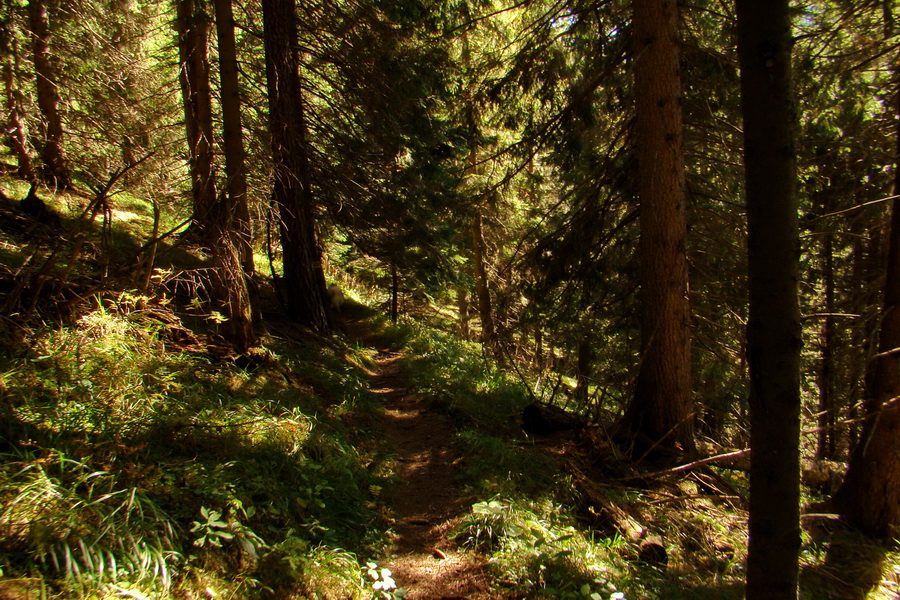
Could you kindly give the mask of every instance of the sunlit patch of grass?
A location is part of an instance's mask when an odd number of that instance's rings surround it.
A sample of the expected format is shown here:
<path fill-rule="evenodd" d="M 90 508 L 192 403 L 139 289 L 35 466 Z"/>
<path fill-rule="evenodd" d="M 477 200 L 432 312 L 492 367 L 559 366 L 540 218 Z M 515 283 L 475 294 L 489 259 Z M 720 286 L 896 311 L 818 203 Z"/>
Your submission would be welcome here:
<path fill-rule="evenodd" d="M 159 505 L 136 487 L 124 485 L 114 473 L 96 470 L 84 462 L 72 459 L 57 451 L 51 450 L 41 457 L 26 454 L 20 457 L 7 456 L 0 470 L 0 485 L 5 507 L 0 516 L 0 530 L 2 534 L 2 560 L 8 569 L 36 567 L 48 575 L 67 578 L 82 584 L 126 583 L 146 589 L 168 590 L 172 584 L 172 569 L 184 560 L 179 539 L 179 526 Z"/>
<path fill-rule="evenodd" d="M 365 468 L 370 461 L 350 440 L 358 434 L 347 425 L 365 423 L 369 409 L 363 374 L 345 356 L 355 350 L 338 346 L 275 349 L 284 355 L 249 371 L 200 355 L 174 351 L 164 323 L 130 307 L 123 312 L 103 307 L 83 316 L 75 325 L 37 333 L 29 350 L 0 364 L 0 373 L 12 437 L 3 442 L 20 450 L 21 458 L 7 458 L 0 479 L 0 495 L 8 506 L 0 524 L 0 565 L 4 578 L 39 573 L 68 590 L 100 590 L 112 585 L 146 595 L 156 588 L 205 589 L 255 599 L 267 588 L 302 589 L 305 583 L 296 579 L 318 577 L 321 589 L 360 586 L 361 568 L 347 548 L 366 549 L 383 542 L 371 533 L 380 513 L 367 492 L 383 482 Z M 293 557 L 314 566 L 297 573 L 281 568 L 259 574 L 263 564 L 282 563 L 287 538 Z"/>
<path fill-rule="evenodd" d="M 476 503 L 457 531 L 457 538 L 462 543 L 488 553 L 504 597 L 557 598 L 568 599 L 626 597 L 620 582 L 626 579 L 627 566 L 622 559 L 622 540 L 618 538 L 596 538 L 576 526 L 563 507 L 548 500 L 513 500 L 496 498 L 489 501 Z"/>

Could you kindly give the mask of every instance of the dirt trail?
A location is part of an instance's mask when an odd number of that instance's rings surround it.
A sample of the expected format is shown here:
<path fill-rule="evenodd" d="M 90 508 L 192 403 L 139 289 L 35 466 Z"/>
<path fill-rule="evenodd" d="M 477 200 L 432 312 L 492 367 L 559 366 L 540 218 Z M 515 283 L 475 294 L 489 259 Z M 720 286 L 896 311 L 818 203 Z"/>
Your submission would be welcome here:
<path fill-rule="evenodd" d="M 388 493 L 393 521 L 393 545 L 381 565 L 390 569 L 398 587 L 406 591 L 405 600 L 487 600 L 493 597 L 489 592 L 489 581 L 483 558 L 459 548 L 451 536 L 453 527 L 469 508 L 472 500 L 462 497 L 463 491 L 454 477 L 454 465 L 459 459 L 452 446 L 452 429 L 446 417 L 430 408 L 428 400 L 410 392 L 405 386 L 399 354 L 381 347 L 377 361 L 378 367 L 370 382 L 372 391 L 382 397 L 384 409 L 383 432 L 395 449 L 399 485 Z M 363 323 L 348 324 L 348 334 L 370 345 L 380 346 L 366 334 Z"/>

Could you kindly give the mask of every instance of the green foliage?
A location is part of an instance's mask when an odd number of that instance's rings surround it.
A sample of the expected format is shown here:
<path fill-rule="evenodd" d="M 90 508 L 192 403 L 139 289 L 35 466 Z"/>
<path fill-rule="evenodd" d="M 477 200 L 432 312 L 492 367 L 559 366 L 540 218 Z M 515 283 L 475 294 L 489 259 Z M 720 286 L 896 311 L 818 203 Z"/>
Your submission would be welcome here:
<path fill-rule="evenodd" d="M 63 589 L 79 586 L 84 590 L 116 585 L 143 593 L 192 585 L 186 573 L 200 569 L 214 589 L 242 590 L 243 597 L 254 597 L 267 587 L 309 585 L 340 588 L 349 580 L 361 591 L 362 569 L 353 554 L 341 548 L 374 549 L 382 540 L 369 528 L 377 518 L 376 507 L 364 492 L 381 482 L 363 468 L 367 457 L 353 445 L 351 431 L 339 418 L 362 426 L 373 417 L 358 364 L 364 359 L 352 348 L 272 346 L 283 358 L 249 372 L 198 354 L 172 352 L 170 327 L 152 316 L 163 309 L 119 311 L 101 307 L 83 316 L 75 325 L 38 333 L 31 348 L 0 364 L 2 388 L 9 412 L 3 442 L 18 453 L 4 455 L 0 465 L 0 491 L 6 507 L 0 517 L 0 566 L 7 577 L 36 571 Z M 279 564 L 269 575 L 256 573 L 257 565 Z M 286 373 L 304 373 L 301 381 L 288 380 Z M 327 577 L 317 564 L 333 569 Z M 239 565 L 236 580 L 231 565 Z"/>
<path fill-rule="evenodd" d="M 0 489 L 6 507 L 0 516 L 0 526 L 4 532 L 0 554 L 0 564 L 5 572 L 11 573 L 36 567 L 48 575 L 68 578 L 84 585 L 127 582 L 132 585 L 143 585 L 165 591 L 172 586 L 172 571 L 185 562 L 181 547 L 179 525 L 146 492 L 130 485 L 122 474 L 94 469 L 84 462 L 73 459 L 54 449 L 49 449 L 42 455 L 24 453 L 18 456 L 6 455 L 0 469 Z"/>
<path fill-rule="evenodd" d="M 535 598 L 592 599 L 596 597 L 609 598 L 611 592 L 615 598 L 632 597 L 618 590 L 626 580 L 627 565 L 623 559 L 623 545 L 620 539 L 595 540 L 571 522 L 563 506 L 548 502 L 502 500 L 496 498 L 474 504 L 470 513 L 460 526 L 458 537 L 464 543 L 489 553 L 502 581 L 511 582 L 515 595 Z M 649 593 L 639 597 L 655 597 Z"/>

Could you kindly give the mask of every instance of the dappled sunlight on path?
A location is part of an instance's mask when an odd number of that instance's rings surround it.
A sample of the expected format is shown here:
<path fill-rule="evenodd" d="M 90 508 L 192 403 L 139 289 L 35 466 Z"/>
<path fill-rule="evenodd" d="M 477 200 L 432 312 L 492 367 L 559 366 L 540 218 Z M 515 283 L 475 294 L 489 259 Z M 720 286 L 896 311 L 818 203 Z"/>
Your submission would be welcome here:
<path fill-rule="evenodd" d="M 488 599 L 483 560 L 472 553 L 460 551 L 450 536 L 455 521 L 469 508 L 454 477 L 454 465 L 458 459 L 451 444 L 452 431 L 446 417 L 429 408 L 427 400 L 409 392 L 403 386 L 398 354 L 384 353 L 379 361 L 379 373 L 372 381 L 372 391 L 384 398 L 384 433 L 396 449 L 396 473 L 400 482 L 390 495 L 393 512 L 393 548 L 385 561 L 399 587 L 406 590 L 408 600 Z"/>
<path fill-rule="evenodd" d="M 352 318 L 345 321 L 345 330 L 350 337 L 377 349 L 376 366 L 370 378 L 370 390 L 382 398 L 383 411 L 382 432 L 393 448 L 397 485 L 386 493 L 391 509 L 391 545 L 380 563 L 391 571 L 397 587 L 405 591 L 406 600 L 488 600 L 497 596 L 490 592 L 490 578 L 485 568 L 485 558 L 459 548 L 452 536 L 454 526 L 469 509 L 473 500 L 464 497 L 462 488 L 454 477 L 455 466 L 460 460 L 452 441 L 453 432 L 447 417 L 432 408 L 428 400 L 408 390 L 402 370 L 402 354 L 388 348 L 370 328 L 370 323 L 362 318 Z"/>

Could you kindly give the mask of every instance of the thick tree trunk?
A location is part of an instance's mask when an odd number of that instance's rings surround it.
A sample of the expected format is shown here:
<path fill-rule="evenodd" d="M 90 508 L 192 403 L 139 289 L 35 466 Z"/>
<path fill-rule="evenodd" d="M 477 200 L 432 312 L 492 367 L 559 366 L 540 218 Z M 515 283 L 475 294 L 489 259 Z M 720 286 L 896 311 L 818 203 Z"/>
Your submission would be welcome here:
<path fill-rule="evenodd" d="M 749 311 L 747 349 L 750 372 L 750 393 L 751 451 L 749 539 L 746 591 L 747 600 L 796 600 L 798 591 L 800 459 L 799 453 L 801 324 L 798 297 L 799 264 L 798 205 L 796 190 L 795 110 L 791 70 L 791 26 L 788 0 L 737 0 L 738 36 L 745 143 L 744 152 L 748 219 Z"/>
<path fill-rule="evenodd" d="M 21 117 L 19 109 L 19 93 L 17 89 L 15 75 L 18 65 L 18 51 L 14 38 L 10 44 L 11 62 L 6 63 L 3 70 L 8 118 L 7 122 L 10 144 L 17 159 L 17 173 L 19 177 L 28 181 L 33 181 L 36 177 L 27 145 L 27 137 L 24 123 Z"/>
<path fill-rule="evenodd" d="M 635 443 L 638 454 L 653 446 L 664 452 L 690 452 L 694 451 L 690 353 L 688 278 L 685 245 L 686 241 L 685 188 L 680 94 L 681 90 L 677 33 L 677 6 L 675 0 L 633 0 L 635 97 L 640 200 L 641 313 L 641 360 L 634 397 L 623 418 L 621 428 Z"/>
<path fill-rule="evenodd" d="M 48 183 L 62 189 L 71 188 L 71 179 L 62 146 L 63 130 L 62 119 L 59 107 L 60 99 L 55 66 L 52 61 L 49 50 L 50 37 L 49 19 L 46 4 L 41 0 L 29 0 L 28 10 L 32 39 L 33 58 L 36 78 L 37 101 L 42 117 L 42 141 L 41 158 L 44 166 L 42 175 Z"/>
<path fill-rule="evenodd" d="M 316 238 L 305 120 L 302 102 L 297 49 L 297 26 L 294 0 L 263 0 L 264 41 L 274 175 L 273 200 L 279 211 L 288 315 L 314 330 L 326 332 L 331 329 L 322 259 Z"/>
<path fill-rule="evenodd" d="M 591 377 L 591 371 L 593 355 L 593 345 L 595 341 L 588 333 L 580 339 L 577 350 L 577 364 L 576 381 L 575 398 L 581 402 L 586 402 L 588 395 L 588 388 Z"/>
<path fill-rule="evenodd" d="M 871 396 L 866 404 L 866 418 L 860 438 L 851 455 L 846 476 L 834 499 L 838 512 L 844 520 L 869 535 L 887 541 L 896 537 L 900 531 L 900 350 L 900 248 L 900 202 L 895 198 L 892 208 L 880 334 L 878 352 L 870 366 L 867 381 Z M 897 122 L 897 167 L 900 167 L 900 117 Z M 895 170 L 894 195 L 900 194 L 900 173 Z M 900 69 L 894 74 L 900 81 Z"/>
<path fill-rule="evenodd" d="M 213 174 L 213 139 L 212 110 L 208 50 L 208 17 L 197 5 L 203 0 L 177 0 L 176 23 L 181 66 L 179 78 L 182 90 L 192 189 L 193 207 L 193 218 L 192 227 L 196 228 L 196 234 L 200 240 L 211 243 L 214 236 L 209 220 L 213 204 L 216 200 L 215 180 Z"/>
<path fill-rule="evenodd" d="M 252 277 L 255 272 L 252 247 L 252 232 L 248 200 L 241 112 L 237 57 L 234 32 L 234 20 L 231 0 L 214 0 L 218 46 L 220 78 L 223 140 L 226 180 L 225 188 L 232 208 L 233 222 L 240 262 L 247 277 Z"/>

